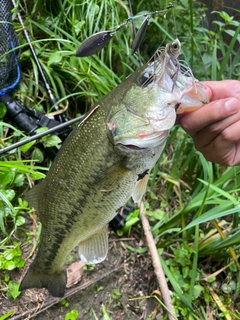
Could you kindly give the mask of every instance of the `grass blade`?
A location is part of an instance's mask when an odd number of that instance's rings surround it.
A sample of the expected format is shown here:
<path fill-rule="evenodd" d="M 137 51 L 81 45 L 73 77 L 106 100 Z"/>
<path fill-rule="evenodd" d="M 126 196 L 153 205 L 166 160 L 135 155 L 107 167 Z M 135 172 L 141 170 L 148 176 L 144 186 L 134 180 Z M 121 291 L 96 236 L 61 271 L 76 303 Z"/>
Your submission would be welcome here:
<path fill-rule="evenodd" d="M 217 77 L 219 79 L 221 79 L 224 71 L 226 68 L 227 63 L 231 54 L 232 54 L 234 46 L 236 42 L 240 32 L 240 24 L 239 24 L 231 41 L 229 45 L 227 50 L 220 67 Z"/>

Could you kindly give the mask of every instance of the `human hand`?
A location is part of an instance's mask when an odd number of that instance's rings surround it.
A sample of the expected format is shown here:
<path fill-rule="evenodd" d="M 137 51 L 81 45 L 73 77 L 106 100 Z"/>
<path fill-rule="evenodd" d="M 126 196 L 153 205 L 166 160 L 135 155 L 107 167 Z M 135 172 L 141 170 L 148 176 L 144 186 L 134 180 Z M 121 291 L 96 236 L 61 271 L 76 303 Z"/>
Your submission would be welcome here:
<path fill-rule="evenodd" d="M 224 165 L 231 166 L 240 165 L 240 81 L 234 80 L 225 80 L 221 81 L 208 81 L 203 83 L 206 88 L 206 92 L 211 102 L 205 105 L 201 108 L 193 112 L 184 114 L 179 117 L 178 121 L 184 130 L 193 138 L 196 149 L 202 153 L 207 160 Z"/>

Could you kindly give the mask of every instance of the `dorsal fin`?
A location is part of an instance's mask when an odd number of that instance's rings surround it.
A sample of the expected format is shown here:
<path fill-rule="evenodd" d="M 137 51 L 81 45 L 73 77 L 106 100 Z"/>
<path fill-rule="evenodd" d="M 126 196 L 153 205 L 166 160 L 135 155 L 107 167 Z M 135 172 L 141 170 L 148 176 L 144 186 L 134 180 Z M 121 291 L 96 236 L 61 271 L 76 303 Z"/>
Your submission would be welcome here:
<path fill-rule="evenodd" d="M 33 207 L 37 212 L 38 210 L 38 205 L 39 193 L 40 193 L 42 188 L 43 182 L 41 182 L 35 186 L 24 195 L 24 199 L 28 202 L 30 207 Z"/>

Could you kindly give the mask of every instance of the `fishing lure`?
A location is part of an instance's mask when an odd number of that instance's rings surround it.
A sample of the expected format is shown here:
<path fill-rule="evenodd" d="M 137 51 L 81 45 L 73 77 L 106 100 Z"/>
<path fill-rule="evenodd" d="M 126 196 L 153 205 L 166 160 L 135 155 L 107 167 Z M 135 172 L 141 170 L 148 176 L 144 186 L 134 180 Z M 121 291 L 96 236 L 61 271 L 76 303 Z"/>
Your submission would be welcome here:
<path fill-rule="evenodd" d="M 140 27 L 136 35 L 132 45 L 132 55 L 136 52 L 140 45 L 146 32 L 149 21 L 151 16 L 159 14 L 164 14 L 164 18 L 169 10 L 169 9 L 173 8 L 173 4 L 169 3 L 166 9 L 158 11 L 150 12 L 147 14 L 142 14 L 127 18 L 126 20 L 115 28 L 111 30 L 102 31 L 94 34 L 84 40 L 79 47 L 76 52 L 76 57 L 86 57 L 95 54 L 104 48 L 110 41 L 115 33 L 130 22 L 132 22 L 136 19 L 141 17 L 145 17 L 145 18 Z"/>
<path fill-rule="evenodd" d="M 79 57 L 83 57 L 90 56 L 96 53 L 105 47 L 105 46 L 112 38 L 111 31 L 103 31 L 94 34 L 83 41 L 81 45 L 78 49 L 76 53 L 76 56 Z"/>
<path fill-rule="evenodd" d="M 139 47 L 146 32 L 150 17 L 148 16 L 147 16 L 142 23 L 137 33 L 136 34 L 135 38 L 132 45 L 132 54 L 134 54 L 137 50 Z"/>

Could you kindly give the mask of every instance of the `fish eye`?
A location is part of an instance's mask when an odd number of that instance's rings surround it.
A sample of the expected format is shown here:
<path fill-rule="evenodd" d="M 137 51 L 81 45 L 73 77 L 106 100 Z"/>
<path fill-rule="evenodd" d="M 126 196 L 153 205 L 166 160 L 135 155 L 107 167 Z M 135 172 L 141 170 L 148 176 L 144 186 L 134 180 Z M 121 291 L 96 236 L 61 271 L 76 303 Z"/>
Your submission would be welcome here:
<path fill-rule="evenodd" d="M 173 49 L 178 49 L 179 47 L 177 43 L 174 43 L 173 45 Z"/>
<path fill-rule="evenodd" d="M 141 74 L 138 79 L 138 82 L 140 86 L 146 87 L 151 83 L 154 81 L 154 74 L 149 72 L 145 72 Z"/>

